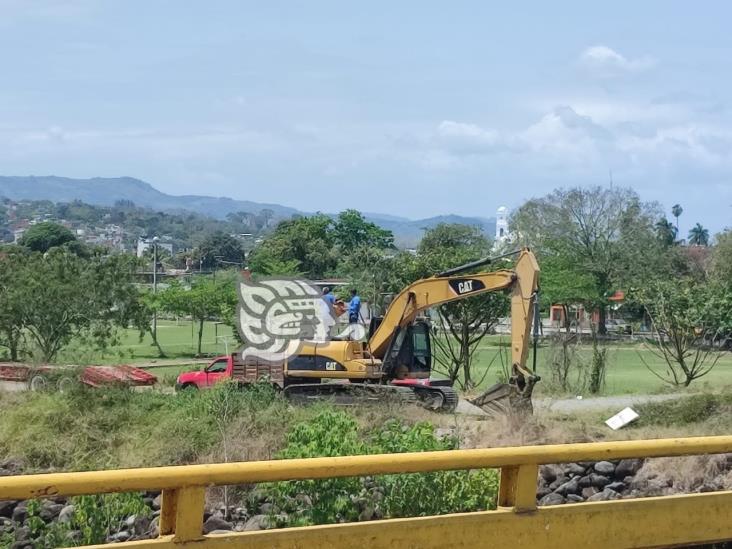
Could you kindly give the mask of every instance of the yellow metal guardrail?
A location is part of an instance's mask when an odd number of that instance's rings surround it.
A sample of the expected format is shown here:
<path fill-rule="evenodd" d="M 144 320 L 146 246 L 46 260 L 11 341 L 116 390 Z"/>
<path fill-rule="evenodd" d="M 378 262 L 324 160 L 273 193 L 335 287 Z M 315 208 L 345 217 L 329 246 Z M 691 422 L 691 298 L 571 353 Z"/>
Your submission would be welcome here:
<path fill-rule="evenodd" d="M 0 500 L 153 490 L 163 490 L 159 539 L 121 543 L 115 547 L 147 549 L 187 548 L 216 549 L 240 547 L 250 549 L 295 548 L 363 549 L 368 548 L 524 547 L 566 549 L 572 547 L 624 548 L 698 544 L 732 540 L 732 491 L 583 503 L 536 508 L 536 491 L 539 465 L 567 462 L 732 453 L 732 436 L 481 449 L 381 455 L 287 460 L 34 475 L 0 478 Z M 283 529 L 210 536 L 202 535 L 203 511 L 206 487 L 275 481 L 437 471 L 481 468 L 501 468 L 498 510 L 492 511 Z"/>

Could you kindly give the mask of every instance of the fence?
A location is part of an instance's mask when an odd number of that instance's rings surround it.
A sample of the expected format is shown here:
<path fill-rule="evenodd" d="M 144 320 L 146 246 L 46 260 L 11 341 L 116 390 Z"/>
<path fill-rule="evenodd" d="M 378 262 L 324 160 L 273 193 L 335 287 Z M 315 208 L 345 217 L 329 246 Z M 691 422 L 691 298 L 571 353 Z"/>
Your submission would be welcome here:
<path fill-rule="evenodd" d="M 382 455 L 305 459 L 35 475 L 0 478 L 0 500 L 151 490 L 163 490 L 159 539 L 115 544 L 120 548 L 191 548 L 212 549 L 240 547 L 250 549 L 290 548 L 359 549 L 370 548 L 521 547 L 566 549 L 572 547 L 649 547 L 708 543 L 732 539 L 732 491 L 606 501 L 542 507 L 536 506 L 536 490 L 539 466 L 544 464 L 654 457 L 732 453 L 732 436 L 537 446 Z M 410 518 L 203 536 L 202 530 L 205 489 L 210 486 L 294 480 L 467 469 L 498 468 L 501 474 L 497 510 L 429 517 Z"/>

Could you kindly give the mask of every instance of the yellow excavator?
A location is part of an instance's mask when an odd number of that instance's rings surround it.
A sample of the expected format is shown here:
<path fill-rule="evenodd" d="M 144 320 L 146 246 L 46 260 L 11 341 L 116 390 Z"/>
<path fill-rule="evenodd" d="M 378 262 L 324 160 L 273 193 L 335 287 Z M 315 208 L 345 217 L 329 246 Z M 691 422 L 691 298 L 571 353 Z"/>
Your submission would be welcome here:
<path fill-rule="evenodd" d="M 403 399 L 415 399 L 432 409 L 450 411 L 456 407 L 459 397 L 448 380 L 431 379 L 433 361 L 429 325 L 418 318 L 429 308 L 494 291 L 511 290 L 511 374 L 508 383 L 496 385 L 471 402 L 487 411 L 510 411 L 530 408 L 533 386 L 539 378 L 526 365 L 538 287 L 539 269 L 535 256 L 529 249 L 519 250 L 514 268 L 466 274 L 497 259 L 489 258 L 470 263 L 412 283 L 395 296 L 382 318 L 372 318 L 367 341 L 303 341 L 297 353 L 269 373 L 269 377 L 284 389 L 285 395 L 296 400 L 304 400 L 328 397 L 347 400 L 355 395 L 378 399 L 394 395 Z M 263 371 L 251 364 L 245 369 L 241 363 L 239 379 L 261 377 Z M 325 382 L 338 380 L 343 383 Z"/>

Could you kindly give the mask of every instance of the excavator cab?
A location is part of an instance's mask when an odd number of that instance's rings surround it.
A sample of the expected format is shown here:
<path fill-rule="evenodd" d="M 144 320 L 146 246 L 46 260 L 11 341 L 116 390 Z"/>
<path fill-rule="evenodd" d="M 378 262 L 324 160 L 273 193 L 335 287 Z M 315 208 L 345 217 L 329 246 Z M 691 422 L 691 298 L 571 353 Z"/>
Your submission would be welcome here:
<path fill-rule="evenodd" d="M 422 321 L 417 321 L 403 328 L 397 328 L 383 360 L 383 369 L 388 379 L 428 379 L 431 373 L 432 361 L 429 324 Z"/>

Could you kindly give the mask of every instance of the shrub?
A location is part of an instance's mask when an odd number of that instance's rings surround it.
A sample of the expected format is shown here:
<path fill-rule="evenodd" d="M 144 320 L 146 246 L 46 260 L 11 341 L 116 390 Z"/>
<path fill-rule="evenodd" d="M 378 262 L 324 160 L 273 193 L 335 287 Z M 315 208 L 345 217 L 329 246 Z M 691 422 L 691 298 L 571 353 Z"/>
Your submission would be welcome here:
<path fill-rule="evenodd" d="M 455 471 L 376 476 L 372 478 L 339 478 L 271 483 L 261 487 L 275 503 L 276 509 L 287 513 L 279 518 L 280 525 L 284 526 L 331 523 L 356 520 L 365 516 L 401 517 L 463 512 L 494 508 L 498 484 L 497 472 L 493 470 Z M 288 434 L 285 447 L 279 454 L 279 458 L 304 458 L 308 457 L 449 450 L 457 448 L 457 439 L 452 437 L 436 438 L 432 424 L 420 423 L 410 427 L 394 420 L 389 421 L 368 438 L 360 432 L 356 421 L 344 412 L 325 409 L 310 421 L 297 424 Z M 302 509 L 296 502 L 305 496 L 311 504 Z"/>
<path fill-rule="evenodd" d="M 732 395 L 699 394 L 679 399 L 645 404 L 638 406 L 637 410 L 640 416 L 635 425 L 640 426 L 659 425 L 668 427 L 686 425 L 707 420 L 718 414 L 730 413 L 732 406 Z"/>

